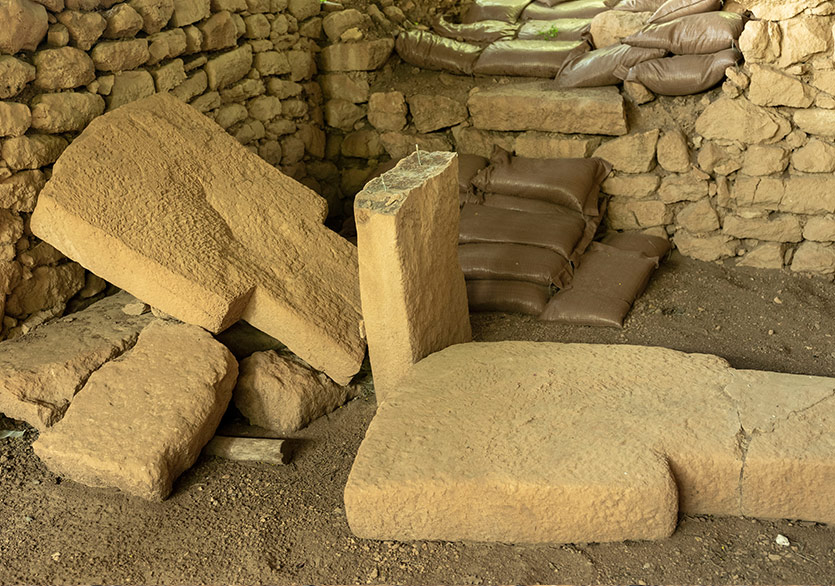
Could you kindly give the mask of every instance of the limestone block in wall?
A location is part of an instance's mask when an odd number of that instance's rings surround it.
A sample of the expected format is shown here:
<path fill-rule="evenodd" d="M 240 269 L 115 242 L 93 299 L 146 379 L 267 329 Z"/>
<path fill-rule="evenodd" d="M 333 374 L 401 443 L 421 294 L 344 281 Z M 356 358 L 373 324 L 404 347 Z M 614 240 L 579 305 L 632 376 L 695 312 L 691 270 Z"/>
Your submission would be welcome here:
<path fill-rule="evenodd" d="M 263 81 L 254 79 L 245 79 L 225 89 L 220 90 L 221 99 L 224 104 L 231 103 L 239 103 L 260 95 L 264 94 L 266 90 Z"/>
<path fill-rule="evenodd" d="M 783 269 L 784 263 L 786 244 L 780 243 L 768 242 L 757 246 L 747 253 L 737 262 L 737 266 L 765 269 Z"/>
<path fill-rule="evenodd" d="M 581 158 L 590 157 L 601 142 L 601 137 L 585 137 L 569 136 L 533 131 L 519 133 L 514 143 L 507 150 L 514 150 L 517 156 L 532 158 Z"/>
<path fill-rule="evenodd" d="M 150 72 L 154 80 L 157 92 L 166 92 L 172 90 L 185 81 L 187 77 L 184 68 L 182 59 L 175 59 L 163 66 Z"/>
<path fill-rule="evenodd" d="M 246 26 L 245 38 L 250 39 L 265 39 L 270 36 L 271 30 L 271 24 L 263 14 L 254 14 L 244 18 L 245 28 Z"/>
<path fill-rule="evenodd" d="M 172 29 L 153 34 L 147 38 L 148 44 L 148 58 L 147 63 L 151 65 L 155 64 L 165 59 L 173 58 L 188 52 L 189 45 L 188 36 L 183 29 Z M 202 43 L 202 35 L 200 38 Z"/>
<path fill-rule="evenodd" d="M 383 131 L 398 131 L 404 129 L 407 123 L 406 117 L 408 110 L 404 96 L 400 91 L 393 91 L 391 92 L 380 92 L 371 94 L 368 105 L 368 117 L 369 123 L 377 129 Z"/>
<path fill-rule="evenodd" d="M 702 174 L 692 170 L 690 173 L 682 175 L 670 175 L 663 178 L 658 193 L 661 200 L 666 203 L 674 203 L 684 201 L 697 201 L 708 196 L 709 192 L 709 186 L 707 178 Z"/>
<path fill-rule="evenodd" d="M 775 111 L 758 106 L 745 99 L 729 99 L 723 97 L 708 105 L 696 121 L 695 129 L 698 134 L 708 139 L 735 141 L 745 144 L 774 143 L 785 137 L 791 130 L 791 123 Z"/>
<path fill-rule="evenodd" d="M 312 17 L 299 26 L 299 34 L 303 37 L 315 40 L 321 40 L 323 32 L 322 18 L 318 17 Z"/>
<path fill-rule="evenodd" d="M 752 103 L 763 106 L 787 106 L 797 108 L 807 108 L 813 104 L 817 95 L 817 90 L 792 76 L 765 66 L 754 64 L 749 64 L 749 69 L 751 73 L 751 78 L 748 98 Z"/>
<path fill-rule="evenodd" d="M 37 52 L 32 59 L 37 71 L 37 75 L 35 79 L 35 85 L 39 88 L 45 90 L 70 89 L 92 82 L 95 78 L 95 69 L 92 59 L 84 52 L 76 48 L 68 47 L 49 49 Z"/>
<path fill-rule="evenodd" d="M 32 99 L 32 127 L 42 132 L 51 133 L 76 132 L 82 130 L 94 118 L 104 113 L 105 103 L 101 96 L 87 92 L 60 92 L 62 93 L 41 94 Z"/>
<path fill-rule="evenodd" d="M 799 16 L 779 23 L 782 33 L 781 52 L 775 63 L 777 67 L 786 68 L 793 64 L 805 61 L 814 55 L 832 49 L 832 25 L 826 18 Z"/>
<path fill-rule="evenodd" d="M 323 158 L 325 155 L 325 150 L 327 137 L 322 129 L 310 123 L 299 124 L 296 136 L 304 143 L 305 151 L 315 158 Z"/>
<path fill-rule="evenodd" d="M 212 12 L 220 12 L 224 11 L 237 12 L 242 12 L 248 10 L 247 4 L 245 0 L 211 0 L 210 4 Z"/>
<path fill-rule="evenodd" d="M 28 170 L 15 173 L 0 182 L 0 207 L 17 212 L 30 212 L 34 210 L 37 196 L 47 179 L 41 170 Z"/>
<path fill-rule="evenodd" d="M 342 143 L 341 150 L 343 156 L 369 159 L 379 157 L 385 154 L 386 151 L 381 142 L 379 133 L 372 130 L 359 130 L 346 135 Z"/>
<path fill-rule="evenodd" d="M 835 70 L 820 69 L 816 68 L 813 71 L 813 77 L 811 81 L 811 84 L 822 91 L 835 96 Z"/>
<path fill-rule="evenodd" d="M 607 213 L 607 222 L 611 229 L 618 230 L 632 230 L 666 225 L 672 222 L 672 213 L 662 201 L 642 201 L 629 198 L 611 198 Z"/>
<path fill-rule="evenodd" d="M 741 2 L 747 9 L 751 10 L 756 18 L 771 21 L 776 21 L 785 20 L 793 17 L 808 9 L 813 9 L 827 2 L 827 0 L 744 0 Z"/>
<path fill-rule="evenodd" d="M 218 91 L 211 91 L 199 96 L 190 102 L 190 105 L 202 113 L 207 114 L 207 113 L 220 107 L 222 102 Z M 261 126 L 261 132 L 257 135 L 246 141 L 247 142 L 263 137 L 263 126 L 259 121 L 255 121 Z"/>
<path fill-rule="evenodd" d="M 675 129 L 666 131 L 659 139 L 657 146 L 657 160 L 659 165 L 666 171 L 677 173 L 686 173 L 691 169 L 690 153 L 686 138 L 681 130 Z"/>
<path fill-rule="evenodd" d="M 111 7 L 115 0 L 65 0 L 65 6 L 68 10 L 85 11 L 93 11 L 102 8 L 107 8 Z"/>
<path fill-rule="evenodd" d="M 304 51 L 293 50 L 287 52 L 287 57 L 291 67 L 290 76 L 291 81 L 297 82 L 311 79 L 317 73 L 316 63 L 311 53 Z"/>
<path fill-rule="evenodd" d="M 782 172 L 786 169 L 789 159 L 789 151 L 779 146 L 752 145 L 745 151 L 741 172 L 746 175 L 753 176 L 763 176 Z"/>
<path fill-rule="evenodd" d="M 170 94 L 181 100 L 188 102 L 198 95 L 202 94 L 208 86 L 207 75 L 205 71 L 199 70 L 182 83 L 172 90 Z"/>
<path fill-rule="evenodd" d="M 282 101 L 282 111 L 284 115 L 290 118 L 303 118 L 308 112 L 308 104 L 304 100 L 298 99 L 290 99 Z"/>
<path fill-rule="evenodd" d="M 835 171 L 835 145 L 816 139 L 812 139 L 803 147 L 793 152 L 791 157 L 792 165 L 797 171 L 812 173 L 830 173 Z"/>
<path fill-rule="evenodd" d="M 0 137 L 11 137 L 20 136 L 26 133 L 31 124 L 31 115 L 30 108 L 25 104 L 13 102 L 0 102 Z"/>
<path fill-rule="evenodd" d="M 69 44 L 69 32 L 63 24 L 57 22 L 50 25 L 47 35 L 46 43 L 48 48 L 58 48 L 66 46 Z"/>
<path fill-rule="evenodd" d="M 616 10 L 608 10 L 596 15 L 592 20 L 590 32 L 595 48 L 599 49 L 618 44 L 626 37 L 641 30 L 646 24 L 653 12 L 631 12 Z"/>
<path fill-rule="evenodd" d="M 47 12 L 43 6 L 30 0 L 4 0 L 0 5 L 0 23 L 4 23 L 0 30 L 0 53 L 13 54 L 23 51 L 34 51 L 46 35 L 48 28 Z"/>
<path fill-rule="evenodd" d="M 164 28 L 168 23 L 172 16 L 174 11 L 174 0 L 130 0 L 129 5 L 137 11 L 143 17 L 143 25 L 142 30 L 148 34 L 153 34 L 158 32 Z"/>
<path fill-rule="evenodd" d="M 69 33 L 70 39 L 70 43 L 81 50 L 88 51 L 100 37 L 106 28 L 107 24 L 105 19 L 101 14 L 94 12 L 80 12 L 71 10 L 67 10 L 58 14 L 56 17 L 60 23 L 66 27 Z"/>
<path fill-rule="evenodd" d="M 366 116 L 366 108 L 344 100 L 337 99 L 327 100 L 324 106 L 324 113 L 327 124 L 332 127 L 347 131 L 352 129 L 357 122 Z"/>
<path fill-rule="evenodd" d="M 427 133 L 457 125 L 465 121 L 469 115 L 465 105 L 456 100 L 444 96 L 436 95 L 416 94 L 408 98 L 409 110 L 412 116 L 412 120 L 418 132 Z"/>
<path fill-rule="evenodd" d="M 828 137 L 835 137 L 835 111 L 818 108 L 811 108 L 807 109 L 794 111 L 794 121 L 799 129 L 809 134 Z"/>
<path fill-rule="evenodd" d="M 97 69 L 110 72 L 123 71 L 134 69 L 147 62 L 150 57 L 147 38 L 116 41 L 109 41 L 98 43 L 90 54 Z"/>
<path fill-rule="evenodd" d="M 802 242 L 794 254 L 791 266 L 791 270 L 797 272 L 811 273 L 829 276 L 835 274 L 835 246 L 828 244 L 823 244 L 816 242 Z"/>
<path fill-rule="evenodd" d="M 63 305 L 84 286 L 85 274 L 84 268 L 74 262 L 55 267 L 47 266 L 37 267 L 31 273 L 24 275 L 20 282 L 6 299 L 6 313 L 17 318 L 22 318 L 39 311 L 59 306 L 63 309 Z"/>
<path fill-rule="evenodd" d="M 618 196 L 642 198 L 647 197 L 656 192 L 660 184 L 660 177 L 654 174 L 618 174 L 607 178 L 601 186 L 602 192 L 611 195 Z"/>
<path fill-rule="evenodd" d="M 215 122 L 223 128 L 227 129 L 237 123 L 246 119 L 248 115 L 247 108 L 242 104 L 234 103 L 222 106 L 218 111 L 215 118 Z"/>
<path fill-rule="evenodd" d="M 375 70 L 382 66 L 389 57 L 394 47 L 394 39 L 381 39 L 370 41 L 364 41 L 353 43 L 338 43 L 324 48 L 320 55 L 319 65 L 323 71 L 370 71 Z"/>
<path fill-rule="evenodd" d="M 761 20 L 748 20 L 738 42 L 741 51 L 747 63 L 763 62 L 772 63 L 779 58 L 781 50 L 782 30 L 778 23 Z"/>
<path fill-rule="evenodd" d="M 803 231 L 803 237 L 807 240 L 822 242 L 831 242 L 835 241 L 835 216 L 830 215 L 824 216 L 815 216 L 808 218 Z"/>
<path fill-rule="evenodd" d="M 329 13 L 324 17 L 322 25 L 325 33 L 330 41 L 336 42 L 344 32 L 351 28 L 360 26 L 368 17 L 363 15 L 360 11 L 352 8 L 344 10 Z"/>
<path fill-rule="evenodd" d="M 656 147 L 659 137 L 659 129 L 654 129 L 646 132 L 630 134 L 604 143 L 595 151 L 594 156 L 601 158 L 611 163 L 616 170 L 628 173 L 645 173 L 651 171 L 655 165 Z"/>
<path fill-rule="evenodd" d="M 255 54 L 253 62 L 254 68 L 263 76 L 281 75 L 290 73 L 291 67 L 286 53 L 282 53 L 275 51 L 268 51 Z"/>
<path fill-rule="evenodd" d="M 321 7 L 321 2 L 318 0 L 289 0 L 287 4 L 287 9 L 298 21 L 302 21 L 319 14 Z"/>
<path fill-rule="evenodd" d="M 703 144 L 697 156 L 697 161 L 700 169 L 704 172 L 710 174 L 714 173 L 727 176 L 741 168 L 743 163 L 743 154 L 740 148 L 733 144 L 725 146 L 718 144 L 713 141 L 706 141 Z"/>
<path fill-rule="evenodd" d="M 442 134 L 426 135 L 420 135 L 392 132 L 381 133 L 380 139 L 384 147 L 390 156 L 395 159 L 402 158 L 413 152 L 418 148 L 422 151 L 428 152 L 437 151 L 452 151 L 452 146 L 446 137 Z"/>
<path fill-rule="evenodd" d="M 684 230 L 680 230 L 675 233 L 674 238 L 675 245 L 683 255 L 703 261 L 709 262 L 735 256 L 737 248 L 737 243 L 732 237 L 725 234 L 717 234 L 706 236 L 699 236 L 693 235 Z"/>
<path fill-rule="evenodd" d="M 689 204 L 682 208 L 678 213 L 676 217 L 677 225 L 684 229 L 691 234 L 703 234 L 712 232 L 719 229 L 720 225 L 718 217 L 708 197 L 697 202 Z"/>
<path fill-rule="evenodd" d="M 19 94 L 28 83 L 36 79 L 36 68 L 25 62 L 10 56 L 0 55 L 0 99 L 12 98 Z"/>
<path fill-rule="evenodd" d="M 168 25 L 174 27 L 182 27 L 202 20 L 208 18 L 211 14 L 210 0 L 174 0 L 174 11 Z"/>
<path fill-rule="evenodd" d="M 498 146 L 509 152 L 514 152 L 516 141 L 516 135 L 512 133 L 503 133 L 489 132 L 460 124 L 452 129 L 456 152 L 463 154 L 472 154 L 489 158 L 493 152 L 494 146 Z M 531 139 L 525 146 L 532 146 L 531 142 L 535 143 L 539 141 L 539 137 Z M 573 149 L 579 147 L 572 145 L 567 147 L 559 146 L 561 148 Z M 517 151 L 520 156 L 526 156 L 521 154 Z"/>
<path fill-rule="evenodd" d="M 186 36 L 186 47 L 185 54 L 193 54 L 198 52 L 201 50 L 203 42 L 203 32 L 196 26 L 193 25 L 182 28 Z"/>
<path fill-rule="evenodd" d="M 224 53 L 217 57 L 210 59 L 205 67 L 208 78 L 208 87 L 213 90 L 225 88 L 244 77 L 249 71 L 252 65 L 253 57 L 252 48 L 248 45 L 244 45 L 238 49 Z"/>
<path fill-rule="evenodd" d="M 282 114 L 282 108 L 281 101 L 277 98 L 273 96 L 260 96 L 250 100 L 247 104 L 247 109 L 251 117 L 262 122 L 266 122 Z"/>
<path fill-rule="evenodd" d="M 10 210 L 0 209 L 0 245 L 13 244 L 19 240 L 23 234 L 24 225 L 22 217 L 17 213 Z"/>
<path fill-rule="evenodd" d="M 319 76 L 318 80 L 320 84 L 325 98 L 331 99 L 336 98 L 342 99 L 357 104 L 367 102 L 370 94 L 370 89 L 366 73 L 327 73 Z"/>
<path fill-rule="evenodd" d="M 796 215 L 774 215 L 767 218 L 744 218 L 732 215 L 726 216 L 724 220 L 723 232 L 739 239 L 754 239 L 781 242 L 798 242 L 802 240 L 802 228 Z"/>
<path fill-rule="evenodd" d="M 65 4 L 64 0 L 42 0 L 38 3 L 43 6 L 50 12 L 56 13 L 60 12 L 65 9 Z"/>
<path fill-rule="evenodd" d="M 15 170 L 30 169 L 36 169 L 54 163 L 68 144 L 65 138 L 43 134 L 30 134 L 28 135 L 11 138 L 4 141 L 0 150 L 2 157 L 11 169 Z"/>
<path fill-rule="evenodd" d="M 141 70 L 117 73 L 114 78 L 114 82 L 112 90 L 106 100 L 107 106 L 107 111 L 111 111 L 121 106 L 154 94 L 155 90 L 154 80 L 150 73 Z"/>
<path fill-rule="evenodd" d="M 140 14 L 132 7 L 126 3 L 120 3 L 109 10 L 103 13 L 106 23 L 106 27 L 103 33 L 104 37 L 112 39 L 131 38 L 135 36 L 141 29 L 144 24 L 144 20 Z"/>

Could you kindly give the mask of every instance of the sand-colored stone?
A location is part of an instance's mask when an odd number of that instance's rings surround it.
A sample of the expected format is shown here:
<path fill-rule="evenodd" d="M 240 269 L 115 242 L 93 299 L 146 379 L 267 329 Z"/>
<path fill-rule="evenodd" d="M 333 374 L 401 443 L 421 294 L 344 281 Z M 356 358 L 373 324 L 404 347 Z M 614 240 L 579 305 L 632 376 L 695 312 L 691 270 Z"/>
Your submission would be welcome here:
<path fill-rule="evenodd" d="M 637 32 L 645 26 L 653 12 L 631 12 L 616 10 L 608 10 L 596 15 L 591 22 L 590 32 L 595 48 L 599 49 L 622 43 L 622 39 Z"/>
<path fill-rule="evenodd" d="M 409 107 L 415 127 L 419 133 L 431 132 L 450 127 L 465 121 L 468 115 L 466 107 L 458 101 L 444 96 L 438 95 L 417 94 L 408 98 Z"/>
<path fill-rule="evenodd" d="M 696 259 L 709 262 L 735 256 L 737 248 L 737 242 L 728 234 L 696 235 L 692 234 L 683 229 L 677 231 L 674 237 L 675 245 L 683 255 Z"/>
<path fill-rule="evenodd" d="M 150 57 L 147 38 L 115 41 L 106 41 L 97 44 L 90 54 L 97 69 L 108 72 L 123 71 L 134 69 L 147 62 Z"/>
<path fill-rule="evenodd" d="M 25 86 L 36 78 L 36 68 L 25 62 L 10 56 L 0 55 L 0 99 L 4 99 L 13 97 L 20 93 Z"/>
<path fill-rule="evenodd" d="M 767 242 L 756 247 L 746 254 L 737 262 L 737 266 L 767 269 L 783 269 L 785 253 L 785 245 L 781 243 Z"/>
<path fill-rule="evenodd" d="M 628 133 L 623 99 L 616 87 L 569 89 L 561 89 L 552 81 L 507 84 L 472 92 L 468 100 L 468 106 L 475 128 L 487 130 L 515 131 L 536 130 L 549 132 L 614 135 L 623 135 Z"/>
<path fill-rule="evenodd" d="M 760 176 L 783 172 L 788 164 L 789 158 L 789 151 L 778 146 L 752 145 L 745 151 L 743 164 L 741 170 L 742 173 L 750 176 Z"/>
<path fill-rule="evenodd" d="M 118 4 L 103 14 L 107 24 L 103 34 L 107 38 L 131 38 L 143 27 L 144 21 L 141 15 L 133 8 L 128 4 Z"/>
<path fill-rule="evenodd" d="M 723 230 L 726 234 L 743 239 L 747 238 L 770 241 L 783 242 L 798 242 L 802 240 L 802 230 L 798 216 L 786 214 L 788 215 L 776 215 L 766 218 L 744 218 L 737 216 L 729 215 L 725 218 Z"/>
<path fill-rule="evenodd" d="M 374 71 L 383 65 L 390 55 L 394 47 L 394 39 L 386 39 L 350 43 L 339 43 L 330 45 L 324 48 L 320 55 L 319 64 L 322 70 L 327 72 L 340 71 Z"/>
<path fill-rule="evenodd" d="M 795 77 L 762 65 L 750 64 L 749 68 L 751 73 L 750 87 L 748 97 L 752 103 L 762 106 L 786 106 L 798 108 L 806 108 L 814 103 L 817 92 L 814 88 L 802 82 Z"/>
<path fill-rule="evenodd" d="M 438 152 L 412 153 L 390 171 L 373 180 L 357 195 L 354 206 L 360 261 L 360 278 L 363 315 L 377 396 L 385 399 L 415 362 L 449 345 L 471 341 L 471 333 L 464 278 L 457 258 L 458 224 L 458 175 L 457 154 Z"/>
<path fill-rule="evenodd" d="M 347 400 L 350 394 L 349 387 L 336 384 L 324 374 L 314 370 L 292 355 L 281 355 L 273 350 L 255 353 L 241 361 L 239 377 L 233 393 L 233 400 L 239 411 L 254 425 L 283 434 L 289 434 L 303 428 L 315 419 L 335 410 Z"/>
<path fill-rule="evenodd" d="M 7 209 L 18 212 L 33 212 L 37 196 L 45 183 L 46 179 L 43 172 L 39 170 L 26 170 L 14 174 L 0 182 L 0 208 Z"/>
<path fill-rule="evenodd" d="M 830 244 L 824 244 L 816 242 L 802 242 L 796 251 L 792 261 L 791 269 L 796 272 L 811 273 L 828 276 L 835 274 L 835 248 Z"/>
<path fill-rule="evenodd" d="M 49 133 L 58 133 L 80 131 L 94 118 L 102 114 L 106 105 L 102 97 L 88 92 L 63 92 L 57 93 L 43 94 L 36 96 L 32 102 L 32 127 L 37 130 Z"/>
<path fill-rule="evenodd" d="M 610 200 L 606 218 L 609 227 L 615 230 L 633 230 L 641 228 L 648 228 L 667 225 L 672 221 L 672 211 L 662 201 L 638 201 L 631 198 L 618 197 Z"/>
<path fill-rule="evenodd" d="M 617 196 L 639 197 L 640 198 L 649 196 L 655 193 L 660 183 L 660 179 L 657 175 L 651 174 L 642 174 L 634 175 L 627 174 L 608 177 L 602 184 L 601 189 L 604 193 Z"/>
<path fill-rule="evenodd" d="M 95 79 L 95 71 L 92 59 L 84 52 L 76 48 L 68 47 L 64 47 L 56 49 L 49 49 L 36 53 L 33 58 L 33 63 L 37 69 L 37 76 L 34 84 L 41 89 L 47 90 L 70 89 L 89 83 Z"/>
<path fill-rule="evenodd" d="M 590 157 L 602 140 L 598 137 L 576 137 L 532 131 L 519 134 L 516 138 L 514 145 L 516 156 L 532 158 L 579 158 Z"/>
<path fill-rule="evenodd" d="M 38 3 L 27 0 L 1 0 L 0 8 L 0 53 L 13 54 L 23 51 L 34 51 L 46 35 L 48 28 L 48 17 L 45 8 Z"/>
<path fill-rule="evenodd" d="M 0 138 L 5 137 L 14 137 L 23 135 L 30 128 L 32 116 L 28 105 L 14 102 L 0 102 Z"/>
<path fill-rule="evenodd" d="M 399 159 L 413 152 L 418 148 L 422 151 L 452 151 L 452 146 L 443 134 L 434 134 L 424 135 L 393 132 L 387 132 L 380 135 L 380 140 L 387 153 L 394 159 Z"/>
<path fill-rule="evenodd" d="M 203 447 L 212 437 L 228 404 L 238 372 L 238 365 L 231 353 L 207 332 L 195 326 L 158 320 L 145 327 L 132 351 L 108 363 L 92 374 L 59 423 L 41 434 L 34 447 L 36 453 L 54 473 L 91 486 L 117 488 L 129 494 L 148 499 L 163 500 L 171 491 L 174 480 L 194 463 Z"/>
<path fill-rule="evenodd" d="M 695 234 L 700 234 L 712 232 L 720 228 L 719 220 L 715 210 L 707 197 L 694 203 L 689 204 L 684 207 L 677 213 L 676 220 L 677 224 L 689 232 Z"/>
<path fill-rule="evenodd" d="M 61 137 L 42 134 L 29 134 L 27 135 L 6 139 L 2 144 L 0 154 L 10 168 L 14 170 L 29 169 L 36 169 L 55 162 L 67 145 L 67 140 Z"/>
<path fill-rule="evenodd" d="M 774 143 L 786 136 L 791 130 L 791 123 L 775 111 L 758 106 L 743 98 L 734 100 L 726 98 L 720 98 L 708 106 L 697 120 L 695 128 L 696 132 L 705 138 L 717 140 L 737 141 L 745 144 Z"/>
<path fill-rule="evenodd" d="M 122 306 L 134 299 L 129 294 L 121 293 L 102 300 L 86 309 L 36 329 L 26 335 L 0 344 L 0 411 L 9 417 L 25 421 L 38 429 L 43 429 L 60 420 L 73 398 L 94 371 L 106 362 L 120 355 L 134 345 L 141 331 L 151 320 L 150 316 L 130 317 L 121 312 Z"/>
<path fill-rule="evenodd" d="M 681 130 L 677 129 L 673 129 L 665 132 L 659 139 L 657 145 L 657 160 L 659 165 L 667 171 L 677 173 L 685 173 L 690 170 L 691 165 L 690 158 L 690 153 L 686 138 Z"/>
<path fill-rule="evenodd" d="M 380 405 L 358 453 L 345 490 L 346 513 L 352 532 L 363 538 L 406 540 L 423 539 L 516 542 L 587 542 L 663 538 L 674 530 L 677 512 L 726 515 L 777 516 L 831 522 L 835 517 L 831 502 L 835 434 L 824 424 L 832 407 L 833 379 L 733 370 L 720 358 L 704 355 L 690 355 L 659 348 L 516 342 L 458 344 L 420 361 Z M 758 435 L 770 425 L 786 444 Z M 794 423 L 797 413 L 809 413 L 802 426 Z M 821 492 L 806 490 L 810 478 Z M 773 490 L 753 491 L 756 483 Z M 814 464 L 806 468 L 806 457 L 814 457 Z M 786 473 L 793 469 L 807 474 Z"/>
<path fill-rule="evenodd" d="M 835 216 L 831 215 L 810 217 L 807 221 L 804 227 L 803 235 L 804 239 L 809 240 L 823 242 L 830 242 L 835 241 Z"/>
<path fill-rule="evenodd" d="M 809 134 L 830 137 L 835 137 L 835 111 L 816 108 L 811 108 L 807 109 L 794 111 L 794 121 L 799 129 Z"/>
<path fill-rule="evenodd" d="M 660 134 L 658 128 L 645 132 L 630 134 L 604 143 L 595 151 L 594 156 L 601 158 L 611 163 L 616 171 L 636 174 L 649 172 L 654 168 L 656 160 L 656 147 Z"/>
<path fill-rule="evenodd" d="M 359 368 L 365 351 L 360 329 L 360 306 L 355 247 L 322 225 L 327 212 L 326 201 L 242 147 L 212 121 L 170 95 L 159 94 L 95 119 L 54 166 L 52 179 L 42 191 L 32 221 L 33 232 L 98 275 L 176 318 L 219 332 L 241 318 L 284 342 L 293 352 L 344 385 Z"/>

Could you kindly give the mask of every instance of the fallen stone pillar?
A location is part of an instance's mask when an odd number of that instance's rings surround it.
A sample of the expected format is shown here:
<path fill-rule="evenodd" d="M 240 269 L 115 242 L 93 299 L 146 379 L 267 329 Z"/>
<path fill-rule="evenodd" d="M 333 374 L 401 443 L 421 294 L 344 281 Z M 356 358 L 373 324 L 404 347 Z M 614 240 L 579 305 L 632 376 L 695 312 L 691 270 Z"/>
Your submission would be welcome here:
<path fill-rule="evenodd" d="M 24 336 L 0 343 L 0 412 L 11 418 L 22 420 L 39 429 L 43 429 L 60 420 L 75 395 L 82 387 L 90 375 L 103 364 L 133 347 L 142 329 L 153 319 L 151 315 L 127 316 L 121 309 L 135 299 L 127 293 L 119 293 L 94 304 L 86 309 L 40 327 Z"/>
<path fill-rule="evenodd" d="M 362 306 L 377 399 L 384 399 L 415 362 L 450 345 L 470 341 L 471 335 L 465 283 L 457 255 L 459 209 L 457 154 L 438 152 L 416 152 L 401 161 L 396 167 L 370 182 L 355 200 Z"/>
<path fill-rule="evenodd" d="M 166 94 L 160 94 L 132 103 L 95 119 L 62 155 L 40 197 L 31 221 L 33 232 L 88 269 L 174 317 L 218 333 L 241 318 L 286 344 L 293 352 L 343 385 L 349 382 L 364 358 L 365 344 L 360 332 L 360 307 L 356 248 L 322 224 L 328 210 L 324 199 L 247 150 L 199 111 Z"/>
<path fill-rule="evenodd" d="M 201 450 L 212 437 L 229 402 L 238 372 L 237 363 L 229 351 L 202 329 L 194 326 L 157 320 L 143 330 L 134 348 L 119 359 L 109 362 L 91 376 L 59 423 L 42 433 L 33 446 L 35 452 L 53 472 L 89 486 L 117 488 L 132 495 L 155 500 L 162 500 L 170 493 L 174 480 L 194 463 Z"/>

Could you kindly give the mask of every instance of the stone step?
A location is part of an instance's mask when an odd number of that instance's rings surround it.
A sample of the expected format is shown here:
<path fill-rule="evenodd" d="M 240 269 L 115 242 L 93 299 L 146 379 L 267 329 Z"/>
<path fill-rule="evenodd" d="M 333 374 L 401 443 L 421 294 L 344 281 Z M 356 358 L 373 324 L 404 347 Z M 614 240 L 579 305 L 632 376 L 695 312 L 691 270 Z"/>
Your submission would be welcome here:
<path fill-rule="evenodd" d="M 344 493 L 349 526 L 359 537 L 386 540 L 465 540 L 511 542 L 597 542 L 667 537 L 674 530 L 679 510 L 688 513 L 800 519 L 828 523 L 835 522 L 835 379 L 735 370 L 720 358 L 658 348 L 519 342 L 459 344 L 432 355 L 415 365 L 380 405 L 361 446 Z"/>

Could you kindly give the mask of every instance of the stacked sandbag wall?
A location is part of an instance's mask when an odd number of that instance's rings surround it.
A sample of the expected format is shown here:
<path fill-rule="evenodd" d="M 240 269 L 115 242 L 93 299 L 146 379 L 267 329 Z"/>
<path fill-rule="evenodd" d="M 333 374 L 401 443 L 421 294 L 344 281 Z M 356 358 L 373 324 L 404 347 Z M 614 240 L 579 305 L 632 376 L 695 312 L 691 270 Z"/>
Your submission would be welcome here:
<path fill-rule="evenodd" d="M 131 101 L 166 90 L 205 113 L 246 146 L 288 174 L 318 189 L 320 185 L 314 171 L 325 150 L 321 93 L 315 77 L 323 27 L 320 0 L 48 0 L 3 0 L 0 4 L 0 339 L 17 336 L 52 316 L 60 315 L 71 297 L 96 295 L 107 285 L 30 234 L 28 223 L 40 190 L 49 177 L 52 163 L 93 118 Z"/>

